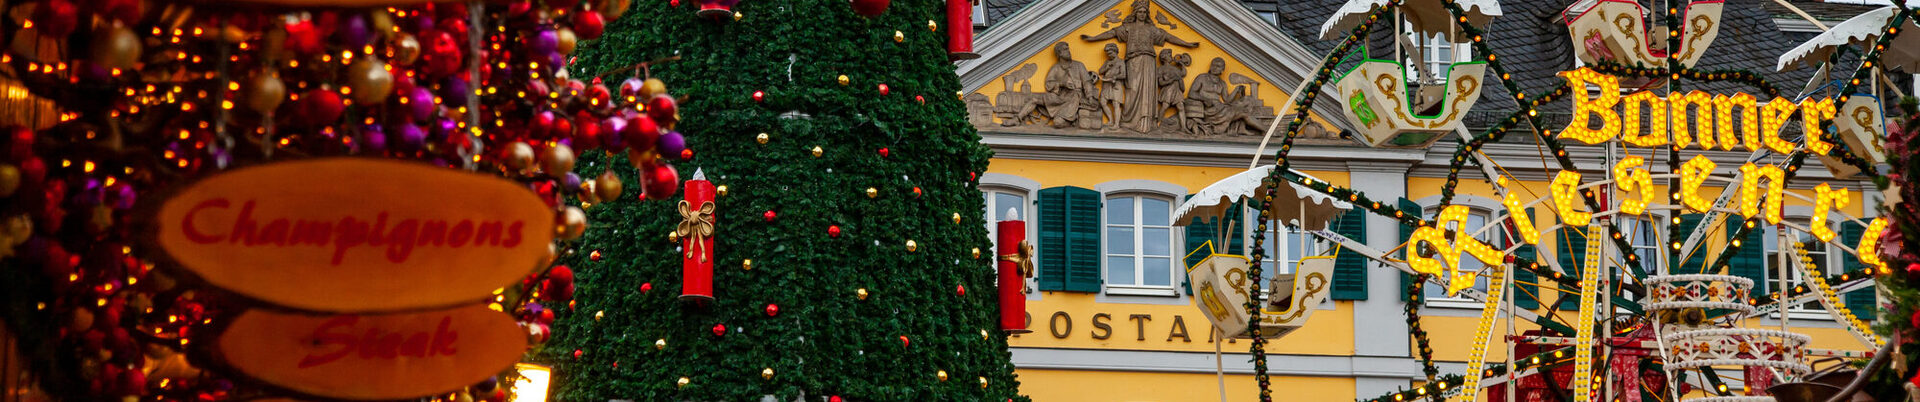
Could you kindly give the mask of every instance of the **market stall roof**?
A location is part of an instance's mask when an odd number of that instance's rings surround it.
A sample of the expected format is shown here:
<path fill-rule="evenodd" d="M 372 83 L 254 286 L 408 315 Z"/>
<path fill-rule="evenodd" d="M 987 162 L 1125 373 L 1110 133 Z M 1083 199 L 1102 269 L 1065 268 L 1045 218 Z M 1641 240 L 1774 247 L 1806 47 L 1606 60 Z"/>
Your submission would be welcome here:
<path fill-rule="evenodd" d="M 1888 22 L 1899 11 L 1894 7 L 1888 6 L 1861 14 L 1832 26 L 1829 30 L 1786 52 L 1779 59 L 1775 69 L 1779 71 L 1788 71 L 1796 69 L 1803 65 L 1814 67 L 1826 62 L 1839 47 L 1852 45 L 1867 47 L 1883 33 Z M 1898 35 L 1881 54 L 1881 64 L 1889 69 L 1898 68 L 1908 72 L 1920 72 L 1920 35 Z M 1920 29 L 1913 19 L 1908 19 L 1902 30 Z"/>
<path fill-rule="evenodd" d="M 1261 189 L 1263 179 L 1269 176 L 1275 167 L 1270 165 L 1251 169 L 1220 180 L 1197 192 L 1177 208 L 1175 224 L 1184 226 L 1194 218 L 1204 218 L 1221 216 L 1241 200 L 1252 198 Z M 1295 222 L 1309 230 L 1324 229 L 1328 221 L 1341 212 L 1352 208 L 1351 204 L 1293 182 L 1288 182 L 1286 186 L 1279 187 L 1270 206 L 1271 216 L 1283 222 Z M 1290 170 L 1292 174 L 1320 180 L 1297 170 Z"/>
<path fill-rule="evenodd" d="M 1459 31 L 1445 5 L 1439 0 L 1406 0 L 1398 7 L 1414 31 L 1427 35 L 1441 34 L 1451 38 L 1452 34 Z M 1322 26 L 1320 38 L 1329 40 L 1339 38 L 1353 27 L 1364 21 L 1374 8 L 1386 6 L 1394 0 L 1348 0 Z M 1467 14 L 1468 21 L 1475 26 L 1485 28 L 1493 17 L 1503 15 L 1498 0 L 1460 0 L 1456 2 Z"/>

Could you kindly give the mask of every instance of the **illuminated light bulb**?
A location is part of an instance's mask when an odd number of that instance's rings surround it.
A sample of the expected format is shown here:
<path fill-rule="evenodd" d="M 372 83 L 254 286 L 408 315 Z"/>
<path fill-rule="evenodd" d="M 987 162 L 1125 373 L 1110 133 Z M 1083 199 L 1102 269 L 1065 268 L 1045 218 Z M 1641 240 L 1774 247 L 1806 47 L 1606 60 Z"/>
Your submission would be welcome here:
<path fill-rule="evenodd" d="M 1682 184 L 1679 194 L 1681 203 L 1689 209 L 1698 212 L 1706 212 L 1711 209 L 1711 202 L 1698 196 L 1698 190 L 1717 165 L 1704 155 L 1697 155 L 1682 165 Z"/>
<path fill-rule="evenodd" d="M 1884 274 L 1888 269 L 1886 264 L 1880 257 L 1877 248 L 1881 233 L 1885 230 L 1889 223 L 1883 218 L 1876 218 L 1868 224 L 1855 250 L 1859 250 L 1858 258 L 1862 263 L 1872 267 L 1878 267 Z"/>
<path fill-rule="evenodd" d="M 1827 183 L 1822 183 L 1816 187 L 1815 206 L 1809 225 L 1813 234 L 1822 241 L 1831 242 L 1836 235 L 1829 226 L 1827 222 L 1827 215 L 1833 208 L 1842 208 L 1850 204 L 1849 189 L 1843 187 L 1835 190 Z"/>
<path fill-rule="evenodd" d="M 1762 122 L 1761 127 L 1762 142 L 1769 149 L 1780 154 L 1789 154 L 1795 149 L 1797 145 L 1780 137 L 1780 132 L 1789 116 L 1796 112 L 1798 105 L 1782 99 L 1777 99 L 1767 103 L 1762 109 L 1761 118 Z"/>
<path fill-rule="evenodd" d="M 1781 217 L 1781 209 L 1784 184 L 1784 171 L 1772 164 L 1758 165 L 1748 163 L 1741 166 L 1742 180 L 1739 190 L 1742 196 L 1740 209 L 1743 215 L 1750 219 L 1756 215 L 1762 213 L 1762 205 L 1764 201 L 1764 216 L 1770 224 L 1779 224 Z M 1763 178 L 1768 180 L 1765 197 L 1761 198 L 1759 183 Z"/>
<path fill-rule="evenodd" d="M 1599 86 L 1598 95 L 1590 100 L 1580 96 L 1573 99 L 1574 109 L 1571 120 L 1559 137 L 1571 139 L 1588 144 L 1597 144 L 1609 141 L 1621 133 L 1621 117 L 1613 108 L 1620 102 L 1618 78 L 1612 76 L 1600 74 L 1589 68 L 1581 68 L 1576 70 L 1562 72 L 1558 74 L 1567 80 L 1569 87 L 1584 88 L 1589 84 Z M 1589 128 L 1590 119 L 1594 116 L 1600 116 L 1603 125 L 1598 129 Z"/>
<path fill-rule="evenodd" d="M 1621 98 L 1621 139 L 1634 146 L 1651 147 L 1667 145 L 1667 116 L 1669 110 L 1666 99 L 1647 91 L 1640 91 Z M 1647 131 L 1640 130 L 1642 104 L 1648 106 L 1650 127 Z"/>
<path fill-rule="evenodd" d="M 1655 189 L 1652 185 L 1651 174 L 1648 170 L 1638 167 L 1644 165 L 1644 159 L 1638 156 L 1628 156 L 1615 165 L 1613 169 L 1614 175 L 1619 182 L 1618 190 L 1629 194 L 1637 192 L 1641 197 L 1621 197 L 1621 212 L 1630 215 L 1640 215 L 1645 213 L 1647 205 L 1656 202 Z"/>
<path fill-rule="evenodd" d="M 1713 98 L 1719 145 L 1722 150 L 1734 150 L 1737 144 L 1743 144 L 1750 150 L 1758 150 L 1762 146 L 1758 132 L 1759 109 L 1754 96 L 1744 93 L 1738 93 L 1732 96 L 1716 95 Z M 1735 112 L 1739 112 L 1741 130 L 1737 133 L 1733 129 Z"/>
<path fill-rule="evenodd" d="M 1539 231 L 1516 194 L 1509 191 L 1504 198 L 1503 204 L 1507 209 L 1508 214 L 1514 221 L 1517 229 L 1523 241 L 1527 244 L 1539 244 Z M 1504 181 L 1504 175 L 1501 180 Z"/>
<path fill-rule="evenodd" d="M 1806 144 L 1808 149 L 1820 155 L 1827 155 L 1834 148 L 1834 144 L 1822 140 L 1824 130 L 1820 122 L 1834 118 L 1837 113 L 1834 102 L 1831 98 L 1822 98 L 1817 100 L 1810 98 L 1801 101 L 1799 107 L 1801 112 Z"/>
<path fill-rule="evenodd" d="M 1557 213 L 1566 224 L 1576 226 L 1586 226 L 1590 221 L 1593 213 L 1577 211 L 1573 198 L 1575 189 L 1579 184 L 1581 175 L 1577 172 L 1564 170 L 1558 173 L 1553 180 L 1550 187 Z"/>

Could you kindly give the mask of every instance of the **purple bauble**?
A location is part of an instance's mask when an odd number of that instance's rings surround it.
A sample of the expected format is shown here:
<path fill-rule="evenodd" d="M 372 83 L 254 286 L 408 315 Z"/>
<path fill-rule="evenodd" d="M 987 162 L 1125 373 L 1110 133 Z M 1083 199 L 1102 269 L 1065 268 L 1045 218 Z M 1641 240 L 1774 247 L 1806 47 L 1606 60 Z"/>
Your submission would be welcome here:
<path fill-rule="evenodd" d="M 686 148 L 685 140 L 682 134 L 676 131 L 672 131 L 660 136 L 656 143 L 657 150 L 663 157 L 678 158 Z"/>
<path fill-rule="evenodd" d="M 644 80 L 634 76 L 623 81 L 619 88 L 619 94 L 623 99 L 627 97 L 638 97 L 639 93 L 644 85 Z"/>
<path fill-rule="evenodd" d="M 602 143 L 599 145 L 608 152 L 620 152 L 624 151 L 625 145 L 623 136 L 620 132 L 627 126 L 627 119 L 618 116 L 606 118 L 605 129 L 600 137 Z"/>
<path fill-rule="evenodd" d="M 440 95 L 443 99 L 452 100 L 460 100 L 464 102 L 470 90 L 467 80 L 456 75 L 449 77 L 443 81 L 440 87 Z"/>
<path fill-rule="evenodd" d="M 530 39 L 527 44 L 529 53 L 535 55 L 544 55 L 556 53 L 558 43 L 558 39 L 556 31 L 549 29 L 542 29 Z"/>
<path fill-rule="evenodd" d="M 109 189 L 109 197 L 112 201 L 112 208 L 118 210 L 126 210 L 132 208 L 137 198 L 136 191 L 130 186 L 123 184 L 118 184 Z"/>
<path fill-rule="evenodd" d="M 429 126 L 430 130 L 428 139 L 435 142 L 439 142 L 449 136 L 457 133 L 458 127 L 457 123 L 450 118 L 442 116 L 435 118 L 435 123 Z"/>
<path fill-rule="evenodd" d="M 431 118 L 435 107 L 432 93 L 424 87 L 416 86 L 411 93 L 407 95 L 409 103 L 408 106 L 415 121 L 426 121 Z"/>
<path fill-rule="evenodd" d="M 567 64 L 567 56 L 556 52 L 548 54 L 549 64 L 554 70 L 552 71 L 558 71 L 564 69 Z"/>
<path fill-rule="evenodd" d="M 393 128 L 394 133 L 392 133 L 394 142 L 398 150 L 408 151 L 419 150 L 424 146 L 427 133 L 418 126 L 413 124 L 406 123 L 402 123 Z"/>
<path fill-rule="evenodd" d="M 380 152 L 385 150 L 386 146 L 386 137 L 381 126 L 377 125 L 366 125 L 359 144 L 364 152 Z"/>
<path fill-rule="evenodd" d="M 367 44 L 371 38 L 371 30 L 365 17 L 359 14 L 352 14 L 347 17 L 335 31 L 336 39 L 349 48 L 358 48 Z"/>
<path fill-rule="evenodd" d="M 562 187 L 568 189 L 576 189 L 580 188 L 582 179 L 575 173 L 570 171 L 564 174 L 561 179 Z"/>

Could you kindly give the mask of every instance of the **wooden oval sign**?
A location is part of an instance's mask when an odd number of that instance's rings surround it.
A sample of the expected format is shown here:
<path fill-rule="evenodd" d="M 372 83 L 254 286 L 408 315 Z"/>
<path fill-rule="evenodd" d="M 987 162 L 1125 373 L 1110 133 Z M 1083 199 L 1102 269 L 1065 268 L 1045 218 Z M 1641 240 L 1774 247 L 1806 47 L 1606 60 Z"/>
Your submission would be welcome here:
<path fill-rule="evenodd" d="M 269 164 L 218 175 L 196 183 L 164 202 L 158 218 L 158 242 L 172 258 L 217 286 L 267 302 L 306 310 L 363 312 L 404 310 L 452 305 L 481 299 L 527 274 L 546 257 L 553 234 L 553 210 L 523 185 L 495 177 L 415 163 L 353 158 L 337 158 Z"/>
<path fill-rule="evenodd" d="M 370 400 L 408 399 L 444 393 L 480 382 L 517 362 L 526 348 L 526 335 L 509 315 L 477 304 L 448 310 L 370 315 L 311 315 L 260 310 L 247 311 L 236 318 L 216 342 L 226 361 L 233 367 L 259 380 L 311 395 L 345 399 Z"/>

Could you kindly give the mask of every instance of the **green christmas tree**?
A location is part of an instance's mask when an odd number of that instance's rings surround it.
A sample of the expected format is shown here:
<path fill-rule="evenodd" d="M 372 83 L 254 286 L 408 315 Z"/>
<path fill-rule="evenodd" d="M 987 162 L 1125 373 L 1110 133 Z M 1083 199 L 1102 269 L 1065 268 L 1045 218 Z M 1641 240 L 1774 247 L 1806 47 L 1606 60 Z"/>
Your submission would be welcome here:
<path fill-rule="evenodd" d="M 553 337 L 537 357 L 555 368 L 552 396 L 558 400 L 721 401 L 774 400 L 919 401 L 1020 401 L 1005 334 L 996 327 L 994 252 L 982 221 L 984 202 L 976 186 L 991 154 L 966 120 L 957 77 L 945 48 L 944 1 L 896 0 L 881 15 L 857 15 L 847 0 L 746 0 L 733 7 L 739 18 L 698 18 L 694 1 L 639 1 L 598 40 L 581 44 L 574 76 L 608 74 L 609 86 L 631 76 L 635 64 L 677 56 L 677 61 L 651 64 L 649 74 L 671 82 L 685 120 L 678 128 L 697 157 L 674 163 L 684 177 L 699 169 L 723 193 L 715 198 L 714 301 L 702 308 L 681 301 L 682 261 L 680 242 L 668 239 L 682 219 L 672 202 L 609 201 L 587 209 L 595 227 L 564 260 L 578 273 L 574 307 L 559 307 Z M 637 194 L 641 180 L 625 155 L 586 155 L 577 170 L 583 178 L 614 170 Z"/>

